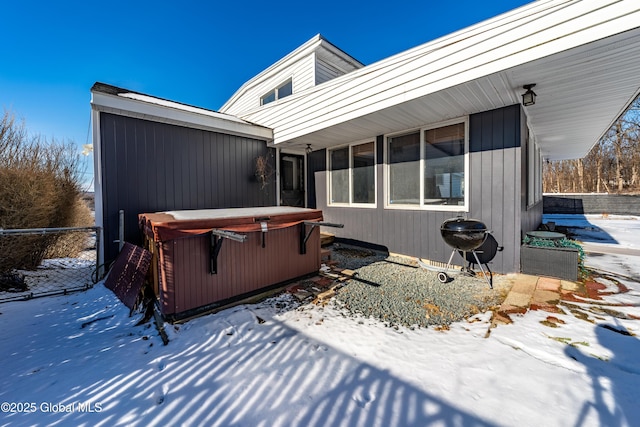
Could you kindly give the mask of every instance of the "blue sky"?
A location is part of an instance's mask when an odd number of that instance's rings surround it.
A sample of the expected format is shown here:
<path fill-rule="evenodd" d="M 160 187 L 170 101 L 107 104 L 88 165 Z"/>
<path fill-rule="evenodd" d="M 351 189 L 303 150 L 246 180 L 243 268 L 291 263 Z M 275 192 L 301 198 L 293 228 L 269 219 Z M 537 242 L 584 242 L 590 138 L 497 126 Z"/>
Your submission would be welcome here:
<path fill-rule="evenodd" d="M 72 141 L 78 144 L 91 143 L 90 126 L 90 87 L 98 81 L 155 96 L 201 107 L 216 110 L 246 81 L 318 33 L 366 65 L 531 2 L 527 0 L 478 1 L 474 0 L 440 1 L 379 1 L 355 2 L 330 0 L 316 3 L 285 1 L 138 1 L 134 0 L 86 1 L 45 1 L 21 0 L 4 2 L 0 16 L 2 47 L 0 51 L 0 106 L 24 120 L 29 131 L 51 139 Z M 92 170 L 89 166 L 86 179 L 91 178 Z"/>

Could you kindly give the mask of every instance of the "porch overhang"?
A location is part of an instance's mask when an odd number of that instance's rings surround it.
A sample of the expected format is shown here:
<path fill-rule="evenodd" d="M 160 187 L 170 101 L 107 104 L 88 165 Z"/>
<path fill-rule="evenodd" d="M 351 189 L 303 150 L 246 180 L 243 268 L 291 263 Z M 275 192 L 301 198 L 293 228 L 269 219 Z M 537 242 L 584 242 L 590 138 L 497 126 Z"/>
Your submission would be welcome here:
<path fill-rule="evenodd" d="M 554 160 L 584 157 L 638 94 L 640 85 L 640 11 L 632 1 L 599 3 L 567 2 L 536 2 L 503 16 L 356 71 L 310 90 L 293 96 L 286 102 L 250 113 L 242 118 L 274 129 L 273 145 L 288 148 L 303 148 L 309 144 L 315 149 L 368 139 L 382 134 L 411 129 L 449 119 L 520 103 L 524 84 L 535 83 L 536 104 L 524 108 L 528 123 L 545 159 Z"/>

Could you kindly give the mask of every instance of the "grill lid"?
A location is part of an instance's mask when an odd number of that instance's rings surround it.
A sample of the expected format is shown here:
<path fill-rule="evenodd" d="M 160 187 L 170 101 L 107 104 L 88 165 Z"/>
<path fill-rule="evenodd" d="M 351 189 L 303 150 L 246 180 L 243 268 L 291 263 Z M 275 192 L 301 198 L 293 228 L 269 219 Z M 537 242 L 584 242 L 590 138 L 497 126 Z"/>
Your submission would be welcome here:
<path fill-rule="evenodd" d="M 478 220 L 474 219 L 466 219 L 458 217 L 444 221 L 441 226 L 441 234 L 444 241 L 449 245 L 459 250 L 466 251 L 474 250 L 483 244 L 487 235 L 487 229 L 485 224 Z"/>
<path fill-rule="evenodd" d="M 467 219 L 458 217 L 456 218 L 452 218 L 445 221 L 441 225 L 441 231 L 448 231 L 463 232 L 467 231 L 471 232 L 486 231 L 487 229 L 485 224 L 479 220 L 475 219 Z"/>

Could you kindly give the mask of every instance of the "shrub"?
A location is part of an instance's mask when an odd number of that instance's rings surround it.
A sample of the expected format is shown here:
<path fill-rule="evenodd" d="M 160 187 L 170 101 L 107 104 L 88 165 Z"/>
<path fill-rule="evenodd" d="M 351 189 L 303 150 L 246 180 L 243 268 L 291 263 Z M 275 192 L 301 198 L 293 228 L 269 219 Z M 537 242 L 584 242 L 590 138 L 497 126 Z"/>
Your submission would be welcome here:
<path fill-rule="evenodd" d="M 23 123 L 17 123 L 13 115 L 6 111 L 0 120 L 0 228 L 9 229 L 61 227 L 71 226 L 77 221 L 75 217 L 79 211 L 76 203 L 80 196 L 79 185 L 79 156 L 74 145 L 70 142 L 48 141 L 38 135 L 30 137 Z M 32 269 L 38 266 L 48 251 L 57 242 L 57 237 L 49 236 L 22 236 L 0 239 L 0 275 L 15 269 Z"/>
<path fill-rule="evenodd" d="M 54 258 L 75 257 L 87 248 L 89 236 L 82 230 L 77 232 L 70 232 L 62 234 L 57 238 L 56 242 L 49 246 L 44 256 L 46 258 Z M 95 220 L 92 212 L 83 199 L 77 198 L 73 205 L 71 217 L 71 222 L 66 226 L 71 227 L 87 227 L 95 225 Z"/>

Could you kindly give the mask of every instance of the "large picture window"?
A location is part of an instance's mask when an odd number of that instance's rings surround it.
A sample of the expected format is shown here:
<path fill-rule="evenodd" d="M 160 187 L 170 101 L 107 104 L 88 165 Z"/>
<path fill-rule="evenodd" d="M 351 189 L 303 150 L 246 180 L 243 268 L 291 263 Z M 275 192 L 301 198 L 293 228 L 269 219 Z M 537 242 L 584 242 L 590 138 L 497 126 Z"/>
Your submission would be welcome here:
<path fill-rule="evenodd" d="M 330 151 L 330 168 L 331 166 L 330 178 L 331 184 L 330 189 L 330 199 L 331 203 L 349 203 L 349 147 L 342 148 Z"/>
<path fill-rule="evenodd" d="M 420 188 L 419 184 L 420 166 L 420 132 L 389 138 L 388 152 L 389 174 L 389 204 L 409 204 L 418 205 L 420 202 Z"/>
<path fill-rule="evenodd" d="M 329 151 L 329 198 L 330 204 L 375 204 L 375 142 L 368 142 L 340 148 Z"/>
<path fill-rule="evenodd" d="M 442 210 L 459 209 L 460 205 L 465 207 L 466 163 L 467 141 L 466 136 L 466 122 L 456 122 L 435 127 L 426 128 L 406 134 L 387 137 L 387 206 L 392 207 L 408 206 Z"/>
<path fill-rule="evenodd" d="M 424 131 L 425 152 L 424 165 L 424 205 L 431 205 L 460 205 L 464 204 L 464 176 L 465 166 L 464 162 L 465 144 L 465 134 L 464 123 L 457 124 Z"/>

